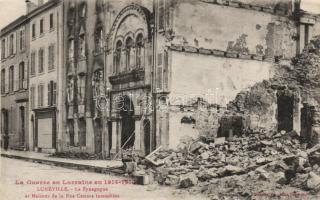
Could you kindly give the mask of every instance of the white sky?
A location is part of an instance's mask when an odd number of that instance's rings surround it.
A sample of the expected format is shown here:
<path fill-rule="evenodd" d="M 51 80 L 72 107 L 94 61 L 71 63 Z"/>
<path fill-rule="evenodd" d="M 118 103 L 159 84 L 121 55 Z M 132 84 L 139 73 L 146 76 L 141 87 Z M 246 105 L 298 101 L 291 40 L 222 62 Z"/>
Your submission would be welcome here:
<path fill-rule="evenodd" d="M 26 11 L 25 0 L 0 0 L 0 29 L 9 23 L 25 13 Z M 302 9 L 303 9 L 310 12 L 320 14 L 320 0 L 302 0 L 302 5 L 301 3 Z M 36 0 L 31 1 L 36 2 Z"/>

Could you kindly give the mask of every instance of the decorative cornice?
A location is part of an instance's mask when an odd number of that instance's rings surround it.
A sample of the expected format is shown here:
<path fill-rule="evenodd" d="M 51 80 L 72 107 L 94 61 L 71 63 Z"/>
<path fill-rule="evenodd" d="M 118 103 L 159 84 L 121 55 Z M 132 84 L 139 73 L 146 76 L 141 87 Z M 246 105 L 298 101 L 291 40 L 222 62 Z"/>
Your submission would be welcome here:
<path fill-rule="evenodd" d="M 236 59 L 255 60 L 261 61 L 274 62 L 274 58 L 270 57 L 267 57 L 263 55 L 249 54 L 243 54 L 235 52 L 224 51 L 215 49 L 197 48 L 199 47 L 187 46 L 183 45 L 171 44 L 171 46 L 167 46 L 168 49 L 173 51 L 182 52 L 192 53 L 196 54 L 209 55 L 219 57 L 223 57 Z"/>

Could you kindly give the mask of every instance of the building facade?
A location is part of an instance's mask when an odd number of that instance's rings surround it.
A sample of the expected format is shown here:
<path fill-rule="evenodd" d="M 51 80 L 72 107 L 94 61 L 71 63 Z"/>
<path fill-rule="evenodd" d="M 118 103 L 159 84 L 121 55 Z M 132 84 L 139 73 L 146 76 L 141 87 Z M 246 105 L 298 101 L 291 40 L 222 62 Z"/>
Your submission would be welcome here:
<path fill-rule="evenodd" d="M 2 140 L 5 136 L 9 138 L 9 148 L 24 150 L 28 149 L 29 145 L 28 136 L 29 138 L 28 125 L 28 108 L 28 57 L 29 49 L 28 28 L 26 16 L 21 16 L 1 30 L 1 105 L 1 134 Z M 4 147 L 4 139 L 2 141 L 2 147 Z"/>
<path fill-rule="evenodd" d="M 45 3 L 39 1 L 37 7 L 28 13 L 29 24 L 30 33 L 29 38 L 30 44 L 29 61 L 30 65 L 29 74 L 29 103 L 29 132 L 31 133 L 29 138 L 30 144 L 30 148 L 36 151 L 49 152 L 54 152 L 56 149 L 56 143 L 58 136 L 59 107 L 61 102 L 58 92 L 61 88 L 59 83 L 60 79 L 59 73 L 62 66 L 63 52 L 62 53 L 63 43 L 63 18 L 62 5 L 61 1 L 52 0 Z"/>

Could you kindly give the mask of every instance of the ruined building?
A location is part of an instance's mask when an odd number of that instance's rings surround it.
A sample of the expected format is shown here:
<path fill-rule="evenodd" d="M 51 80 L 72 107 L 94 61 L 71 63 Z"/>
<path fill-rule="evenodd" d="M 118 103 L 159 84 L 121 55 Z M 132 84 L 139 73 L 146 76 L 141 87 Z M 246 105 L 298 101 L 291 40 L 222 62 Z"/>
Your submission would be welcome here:
<path fill-rule="evenodd" d="M 181 138 L 185 136 L 197 137 L 199 134 L 216 131 L 217 124 L 215 116 L 220 115 L 227 106 L 232 107 L 229 102 L 240 97 L 238 93 L 264 80 L 268 80 L 281 73 L 280 61 L 289 60 L 299 54 L 314 36 L 319 34 L 320 26 L 319 17 L 301 11 L 299 0 L 278 0 L 274 1 L 258 0 L 94 0 L 67 0 L 58 1 L 63 13 L 58 18 L 63 21 L 61 29 L 60 42 L 56 47 L 62 51 L 58 61 L 64 63 L 57 67 L 57 98 L 56 124 L 53 150 L 64 152 L 77 152 L 102 153 L 103 157 L 115 157 L 120 155 L 123 150 L 131 150 L 142 155 L 147 154 L 159 146 L 166 148 L 176 148 Z M 283 91 L 266 112 L 269 115 L 258 116 L 253 113 L 248 126 L 253 126 L 254 122 L 263 127 L 268 118 L 272 121 L 275 129 L 290 131 L 294 129 L 300 132 L 300 126 L 302 98 L 299 92 L 292 92 L 294 98 L 288 97 L 287 92 Z M 234 111 L 248 114 L 246 110 L 234 103 Z M 293 102 L 292 106 L 284 102 Z"/>

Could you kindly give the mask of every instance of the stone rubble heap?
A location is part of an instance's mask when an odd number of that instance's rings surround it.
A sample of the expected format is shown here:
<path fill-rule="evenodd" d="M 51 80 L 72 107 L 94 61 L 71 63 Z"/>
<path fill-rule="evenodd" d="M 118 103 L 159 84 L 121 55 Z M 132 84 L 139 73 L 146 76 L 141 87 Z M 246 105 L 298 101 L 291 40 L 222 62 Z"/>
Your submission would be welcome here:
<path fill-rule="evenodd" d="M 315 145 L 314 150 L 306 150 L 305 145 L 299 143 L 299 137 L 294 131 L 287 133 L 284 131 L 274 134 L 261 130 L 261 131 L 230 139 L 220 138 L 215 138 L 215 142 L 206 142 L 202 139 L 196 141 L 186 138 L 180 146 L 178 151 L 167 150 L 169 151 L 159 150 L 153 154 L 151 163 L 148 159 L 139 159 L 134 174 L 147 174 L 152 176 L 156 182 L 160 184 L 176 186 L 183 188 L 200 188 L 201 192 L 211 192 L 210 185 L 211 185 L 227 178 L 238 179 L 244 181 L 249 178 L 251 183 L 254 183 L 253 177 L 260 181 L 273 182 L 280 185 L 289 185 L 316 193 L 320 191 L 320 147 Z M 232 187 L 233 189 L 238 188 L 238 192 L 242 192 L 249 187 Z"/>

